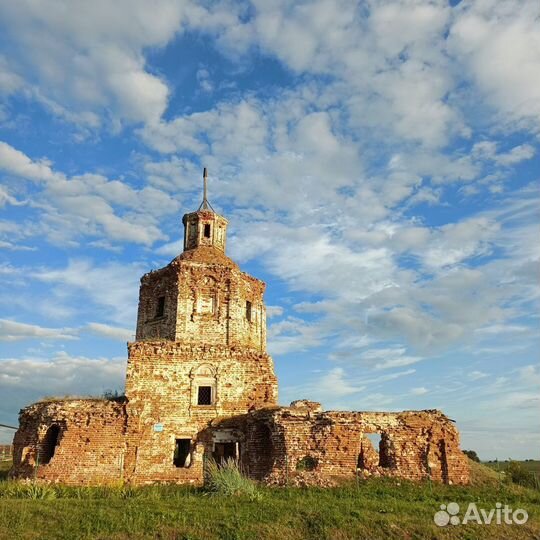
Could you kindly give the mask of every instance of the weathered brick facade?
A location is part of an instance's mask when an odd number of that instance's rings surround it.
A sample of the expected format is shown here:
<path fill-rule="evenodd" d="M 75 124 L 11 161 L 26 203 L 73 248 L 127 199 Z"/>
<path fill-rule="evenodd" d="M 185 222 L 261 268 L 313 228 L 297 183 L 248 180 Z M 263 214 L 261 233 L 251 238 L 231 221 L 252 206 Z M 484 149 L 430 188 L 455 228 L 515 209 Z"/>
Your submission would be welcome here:
<path fill-rule="evenodd" d="M 300 473 L 317 478 L 345 477 L 357 474 L 393 475 L 413 479 L 431 478 L 445 483 L 468 483 L 467 461 L 459 448 L 459 434 L 451 421 L 438 411 L 409 411 L 398 413 L 353 412 L 322 412 L 318 403 L 301 400 L 288 407 L 277 407 L 277 383 L 271 358 L 266 352 L 266 313 L 263 299 L 265 283 L 246 274 L 225 254 L 227 220 L 213 211 L 205 199 L 198 211 L 184 215 L 184 251 L 167 266 L 142 276 L 135 343 L 129 343 L 125 395 L 123 401 L 91 400 L 63 400 L 36 403 L 20 411 L 20 426 L 15 437 L 12 476 L 37 478 L 74 484 L 125 481 L 138 484 L 155 482 L 202 483 L 205 459 L 236 458 L 252 478 L 282 484 Z M 367 434 L 380 434 L 379 448 L 375 450 Z"/>

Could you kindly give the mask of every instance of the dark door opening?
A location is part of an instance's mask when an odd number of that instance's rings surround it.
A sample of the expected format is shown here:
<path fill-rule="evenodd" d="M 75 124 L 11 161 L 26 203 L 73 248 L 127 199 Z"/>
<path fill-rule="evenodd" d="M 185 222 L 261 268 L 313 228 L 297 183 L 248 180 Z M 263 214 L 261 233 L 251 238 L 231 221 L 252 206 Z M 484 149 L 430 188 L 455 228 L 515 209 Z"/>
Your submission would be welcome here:
<path fill-rule="evenodd" d="M 223 464 L 226 460 L 231 459 L 237 460 L 236 443 L 232 442 L 227 443 L 215 443 L 215 448 L 212 456 L 215 461 L 219 465 Z"/>

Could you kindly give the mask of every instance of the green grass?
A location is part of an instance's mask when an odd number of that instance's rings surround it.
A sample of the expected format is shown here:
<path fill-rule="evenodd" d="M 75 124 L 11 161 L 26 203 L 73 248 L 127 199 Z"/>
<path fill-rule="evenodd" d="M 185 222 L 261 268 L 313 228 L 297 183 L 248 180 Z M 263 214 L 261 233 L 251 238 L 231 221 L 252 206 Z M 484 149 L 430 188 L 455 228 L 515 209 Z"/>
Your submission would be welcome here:
<path fill-rule="evenodd" d="M 0 482 L 0 539 L 40 540 L 55 539 L 93 539 L 114 540 L 137 539 L 214 540 L 288 540 L 417 539 L 511 539 L 538 538 L 540 534 L 540 492 L 500 481 L 499 475 L 476 463 L 473 469 L 473 484 L 469 486 L 447 486 L 425 482 L 419 483 L 376 478 L 329 489 L 309 488 L 279 488 L 257 487 L 257 498 L 248 493 L 226 496 L 187 486 L 107 487 L 75 487 L 34 485 L 8 481 Z M 497 502 L 527 509 L 530 517 L 526 525 L 462 525 L 439 528 L 433 523 L 433 516 L 440 506 L 455 501 L 464 509 L 469 502 L 475 502 L 482 508 L 491 508 Z"/>

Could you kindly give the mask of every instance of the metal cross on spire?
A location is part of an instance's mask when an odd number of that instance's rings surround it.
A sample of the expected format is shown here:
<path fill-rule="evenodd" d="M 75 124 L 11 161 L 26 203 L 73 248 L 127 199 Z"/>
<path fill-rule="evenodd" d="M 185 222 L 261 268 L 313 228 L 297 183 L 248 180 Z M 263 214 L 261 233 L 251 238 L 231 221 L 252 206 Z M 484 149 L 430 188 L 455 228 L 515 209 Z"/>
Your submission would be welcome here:
<path fill-rule="evenodd" d="M 209 202 L 208 203 L 207 194 L 207 180 L 208 176 L 207 171 L 207 167 L 203 168 L 203 200 L 201 204 L 198 209 L 198 211 L 203 210 L 207 210 L 209 209 L 215 212 L 213 208 Z"/>

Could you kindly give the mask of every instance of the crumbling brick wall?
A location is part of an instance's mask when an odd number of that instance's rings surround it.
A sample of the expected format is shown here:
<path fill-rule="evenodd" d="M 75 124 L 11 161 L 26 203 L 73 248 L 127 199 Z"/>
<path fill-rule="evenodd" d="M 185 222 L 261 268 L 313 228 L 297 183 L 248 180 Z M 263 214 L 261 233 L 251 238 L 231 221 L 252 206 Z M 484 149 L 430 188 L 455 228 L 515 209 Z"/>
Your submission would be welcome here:
<path fill-rule="evenodd" d="M 313 470 L 314 477 L 349 477 L 357 474 L 395 476 L 415 480 L 431 478 L 436 481 L 454 484 L 467 484 L 469 479 L 468 461 L 459 447 L 459 435 L 453 423 L 438 410 L 406 411 L 397 413 L 375 412 L 321 412 L 316 407 L 300 402 L 297 406 L 266 409 L 252 412 L 242 418 L 232 419 L 216 424 L 214 429 L 236 426 L 244 432 L 242 458 L 244 466 L 255 479 L 267 479 L 281 483 L 294 476 L 298 470 Z M 369 438 L 369 434 L 380 434 L 380 448 L 374 448 Z"/>
<path fill-rule="evenodd" d="M 29 477 L 72 484 L 93 484 L 108 483 L 121 480 L 123 476 L 123 465 L 125 446 L 126 413 L 124 404 L 108 400 L 78 399 L 70 399 L 35 403 L 20 411 L 19 428 L 14 437 L 13 467 L 10 474 L 14 477 Z"/>

